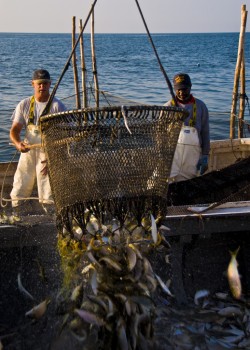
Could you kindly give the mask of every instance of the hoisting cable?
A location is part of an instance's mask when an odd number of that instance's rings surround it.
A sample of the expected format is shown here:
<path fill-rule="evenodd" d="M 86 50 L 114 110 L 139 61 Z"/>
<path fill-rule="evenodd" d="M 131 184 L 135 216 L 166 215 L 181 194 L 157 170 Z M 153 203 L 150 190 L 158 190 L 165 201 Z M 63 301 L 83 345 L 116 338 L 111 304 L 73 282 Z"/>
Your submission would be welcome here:
<path fill-rule="evenodd" d="M 83 32 L 94 9 L 97 0 L 95 0 L 92 5 L 88 15 L 82 28 L 76 41 L 74 46 L 66 63 L 60 76 L 51 93 L 48 101 L 40 117 L 41 117 L 48 114 L 49 112 L 50 106 L 52 102 L 57 90 L 60 83 L 62 79 L 70 64 L 70 61 L 79 42 Z"/>
<path fill-rule="evenodd" d="M 145 27 L 150 41 L 154 51 L 157 59 L 160 66 L 160 68 L 164 76 L 171 94 L 172 98 L 174 102 L 174 105 L 177 106 L 177 101 L 173 90 L 172 85 L 162 65 L 158 54 L 155 46 L 152 39 L 151 35 L 149 31 L 145 20 L 143 15 L 139 4 L 137 0 L 135 0 L 136 3 L 143 21 Z"/>

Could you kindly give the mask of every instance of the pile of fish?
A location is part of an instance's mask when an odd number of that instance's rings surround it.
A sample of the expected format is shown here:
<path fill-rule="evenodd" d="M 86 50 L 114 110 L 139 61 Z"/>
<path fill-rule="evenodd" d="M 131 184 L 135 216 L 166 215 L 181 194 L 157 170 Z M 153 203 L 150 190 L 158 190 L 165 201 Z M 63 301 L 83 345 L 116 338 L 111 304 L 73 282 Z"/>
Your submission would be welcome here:
<path fill-rule="evenodd" d="M 87 226 L 89 233 L 74 243 L 71 237 L 64 233 L 59 239 L 59 248 L 64 270 L 67 275 L 65 282 L 66 286 L 71 286 L 73 281 L 78 283 L 73 289 L 69 298 L 60 303 L 59 311 L 64 314 L 64 326 L 68 327 L 72 335 L 88 350 L 89 338 L 93 349 L 93 339 L 96 339 L 94 349 L 151 349 L 154 345 L 154 325 L 156 305 L 153 297 L 156 290 L 160 287 L 169 297 L 173 297 L 168 287 L 154 271 L 147 256 L 153 250 L 155 254 L 159 254 L 169 249 L 169 244 L 159 232 L 155 221 L 152 215 L 147 215 L 140 226 L 133 216 L 128 216 L 122 227 L 115 218 L 107 225 L 101 225 L 93 215 Z M 79 271 L 79 266 L 82 266 L 81 279 L 75 277 Z M 75 231 L 79 236 L 80 228 L 75 225 Z M 69 275 L 73 276 L 69 282 Z M 72 261 L 78 262 L 72 265 Z"/>
<path fill-rule="evenodd" d="M 162 306 L 157 308 L 157 316 L 155 322 L 155 335 L 156 343 L 155 348 L 158 350 L 171 350 L 175 349 L 182 350 L 213 350 L 236 349 L 250 349 L 250 308 L 249 300 L 236 300 L 227 293 L 223 292 L 218 292 L 212 295 L 208 290 L 201 290 L 196 293 L 192 302 L 185 306 L 170 304 L 164 307 Z M 160 304 L 163 305 L 162 299 Z"/>

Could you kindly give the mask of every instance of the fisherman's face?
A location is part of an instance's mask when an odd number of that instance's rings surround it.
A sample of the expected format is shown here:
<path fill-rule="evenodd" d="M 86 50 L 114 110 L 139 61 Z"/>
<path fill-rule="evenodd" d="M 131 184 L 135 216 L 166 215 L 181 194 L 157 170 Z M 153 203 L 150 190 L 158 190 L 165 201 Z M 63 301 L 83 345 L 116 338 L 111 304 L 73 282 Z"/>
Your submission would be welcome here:
<path fill-rule="evenodd" d="M 175 91 L 176 93 L 177 98 L 181 101 L 185 102 L 189 100 L 191 89 L 191 87 L 185 87 L 187 88 L 178 89 Z"/>
<path fill-rule="evenodd" d="M 46 102 L 49 96 L 49 91 L 51 83 L 49 80 L 33 80 L 32 83 L 33 89 L 34 87 L 34 91 L 35 97 L 39 100 L 37 101 Z"/>

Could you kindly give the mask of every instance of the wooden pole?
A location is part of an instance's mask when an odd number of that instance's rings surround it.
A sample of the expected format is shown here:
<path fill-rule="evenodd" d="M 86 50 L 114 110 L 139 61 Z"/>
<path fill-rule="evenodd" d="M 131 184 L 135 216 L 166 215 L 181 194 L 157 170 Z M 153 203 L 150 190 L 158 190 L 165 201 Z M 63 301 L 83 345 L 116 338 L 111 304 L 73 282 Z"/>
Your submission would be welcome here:
<path fill-rule="evenodd" d="M 78 74 L 76 60 L 76 55 L 75 50 L 72 56 L 72 61 L 74 77 L 74 82 L 76 97 L 76 108 L 79 109 L 81 108 L 81 104 L 79 91 Z M 76 47 L 75 46 L 75 33 L 76 35 L 75 28 L 75 16 L 73 16 L 72 23 L 72 48 Z"/>
<path fill-rule="evenodd" d="M 62 72 L 51 93 L 48 101 L 40 117 L 47 115 L 49 112 L 50 107 L 57 90 L 60 83 L 65 73 L 69 67 L 72 56 L 79 42 L 80 38 L 81 35 L 84 30 L 85 29 L 90 17 L 93 10 L 96 4 L 97 0 L 94 0 L 93 5 L 92 3 L 91 8 L 90 10 L 83 26 L 82 31 L 79 35 L 75 43 L 75 45 L 70 54 L 65 64 Z"/>
<path fill-rule="evenodd" d="M 84 108 L 86 108 L 88 105 L 87 99 L 88 95 L 87 96 L 86 79 L 86 68 L 85 61 L 84 46 L 83 33 L 80 38 L 80 47 L 81 65 L 82 84 L 83 103 Z M 82 30 L 82 21 L 80 18 L 80 25 L 79 23 L 80 32 L 81 34 Z"/>
<path fill-rule="evenodd" d="M 239 79 L 241 67 L 244 48 L 244 40 L 246 24 L 246 20 L 247 14 L 246 9 L 246 5 L 242 5 L 241 16 L 241 27 L 239 39 L 238 52 L 234 78 L 234 84 L 232 102 L 231 112 L 230 119 L 230 137 L 231 139 L 235 138 L 235 127 L 237 104 L 238 91 L 239 83 Z"/>
<path fill-rule="evenodd" d="M 95 52 L 94 33 L 94 9 L 92 12 L 91 19 L 92 17 L 91 26 L 91 43 L 92 61 L 92 68 L 93 72 L 95 89 L 95 93 L 96 107 L 99 107 L 99 88 L 97 72 L 96 59 Z"/>
<path fill-rule="evenodd" d="M 246 94 L 245 87 L 245 64 L 244 51 L 243 54 L 241 68 L 240 77 L 241 81 L 240 98 L 239 106 L 238 125 L 238 138 L 242 138 L 243 136 L 243 129 L 244 125 L 243 123 L 244 119 L 245 105 L 245 98 Z"/>

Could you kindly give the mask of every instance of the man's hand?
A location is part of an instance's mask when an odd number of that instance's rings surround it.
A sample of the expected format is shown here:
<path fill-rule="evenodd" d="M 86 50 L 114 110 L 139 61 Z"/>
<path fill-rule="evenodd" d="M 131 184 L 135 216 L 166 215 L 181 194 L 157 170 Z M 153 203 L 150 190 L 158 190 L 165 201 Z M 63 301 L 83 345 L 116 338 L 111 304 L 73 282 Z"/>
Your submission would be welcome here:
<path fill-rule="evenodd" d="M 196 167 L 197 167 L 197 169 L 200 173 L 200 175 L 203 175 L 206 171 L 208 168 L 208 155 L 202 155 L 199 160 Z"/>
<path fill-rule="evenodd" d="M 44 166 L 41 171 L 42 175 L 46 176 L 48 173 L 48 171 L 47 160 L 41 161 L 42 164 L 44 164 Z"/>
<path fill-rule="evenodd" d="M 16 144 L 16 148 L 22 153 L 26 153 L 30 151 L 29 145 L 22 142 L 18 142 L 20 143 Z"/>

